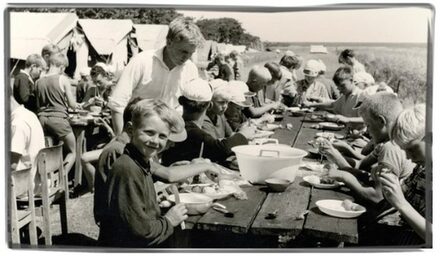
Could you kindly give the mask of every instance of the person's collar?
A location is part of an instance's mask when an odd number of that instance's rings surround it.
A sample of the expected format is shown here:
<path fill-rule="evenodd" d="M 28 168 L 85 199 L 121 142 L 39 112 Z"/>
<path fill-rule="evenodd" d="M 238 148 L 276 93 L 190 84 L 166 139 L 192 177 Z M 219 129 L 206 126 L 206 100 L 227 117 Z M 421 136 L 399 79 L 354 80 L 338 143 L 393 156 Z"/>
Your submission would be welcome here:
<path fill-rule="evenodd" d="M 146 175 L 151 174 L 150 169 L 150 163 L 149 161 L 145 161 L 144 157 L 140 151 L 131 143 L 128 143 L 125 148 L 124 151 L 125 155 L 126 154 L 131 157 L 139 167 L 143 170 Z"/>
<path fill-rule="evenodd" d="M 27 75 L 28 78 L 33 84 L 34 82 L 32 78 L 28 72 L 26 70 L 22 69 L 21 68 L 20 72 L 26 75 Z"/>
<path fill-rule="evenodd" d="M 162 65 L 167 68 L 169 69 L 165 62 L 164 61 L 164 54 L 165 46 L 161 48 L 160 48 L 155 51 L 153 55 L 161 64 Z"/>

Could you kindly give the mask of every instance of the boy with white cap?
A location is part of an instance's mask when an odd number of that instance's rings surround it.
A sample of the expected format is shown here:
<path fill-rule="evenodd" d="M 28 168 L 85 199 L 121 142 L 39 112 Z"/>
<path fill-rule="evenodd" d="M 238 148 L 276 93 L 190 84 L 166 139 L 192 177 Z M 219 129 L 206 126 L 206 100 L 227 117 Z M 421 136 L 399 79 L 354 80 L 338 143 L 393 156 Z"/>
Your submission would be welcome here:
<path fill-rule="evenodd" d="M 186 160 L 190 161 L 199 157 L 207 158 L 214 162 L 223 162 L 227 158 L 233 154 L 231 148 L 238 145 L 248 144 L 248 138 L 251 138 L 255 132 L 255 128 L 251 127 L 244 129 L 228 138 L 220 140 L 213 137 L 201 128 L 204 120 L 207 109 L 211 103 L 213 92 L 207 81 L 200 79 L 194 79 L 182 87 L 182 95 L 179 99 L 179 103 L 183 106 L 183 118 L 185 122 L 185 127 L 187 134 L 187 140 L 177 143 L 174 146 L 163 152 L 162 159 L 162 164 L 166 166 L 178 161 Z M 203 146 L 203 150 L 200 150 Z"/>
<path fill-rule="evenodd" d="M 328 102 L 330 99 L 328 91 L 325 85 L 320 82 L 316 81 L 317 76 L 321 70 L 321 65 L 319 61 L 315 60 L 309 60 L 306 64 L 303 71 L 305 78 L 298 81 L 296 86 L 297 94 L 294 100 L 293 105 L 301 105 L 313 102 Z"/>
<path fill-rule="evenodd" d="M 232 92 L 226 81 L 221 79 L 217 79 L 210 81 L 213 91 L 213 95 L 210 106 L 208 108 L 202 125 L 202 129 L 209 133 L 213 137 L 217 139 L 221 139 L 226 138 L 231 136 L 233 132 L 232 129 L 228 123 L 224 114 L 232 97 Z"/>

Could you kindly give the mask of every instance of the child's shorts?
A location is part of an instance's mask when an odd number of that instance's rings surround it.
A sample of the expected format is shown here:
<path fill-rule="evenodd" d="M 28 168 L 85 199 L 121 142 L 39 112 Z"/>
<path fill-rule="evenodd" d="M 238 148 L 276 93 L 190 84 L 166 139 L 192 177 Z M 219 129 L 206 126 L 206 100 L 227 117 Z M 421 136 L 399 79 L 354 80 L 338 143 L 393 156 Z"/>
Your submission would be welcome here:
<path fill-rule="evenodd" d="M 57 138 L 62 138 L 66 136 L 70 133 L 74 133 L 67 118 L 65 117 L 43 116 L 39 116 L 40 124 L 41 122 L 44 132 L 46 133 Z"/>

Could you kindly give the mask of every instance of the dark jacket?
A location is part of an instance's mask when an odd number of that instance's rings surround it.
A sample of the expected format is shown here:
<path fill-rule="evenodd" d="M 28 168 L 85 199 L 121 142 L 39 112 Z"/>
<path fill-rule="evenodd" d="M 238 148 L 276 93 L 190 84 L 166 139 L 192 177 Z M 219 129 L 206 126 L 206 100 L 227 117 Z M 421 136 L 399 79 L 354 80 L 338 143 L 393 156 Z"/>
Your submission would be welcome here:
<path fill-rule="evenodd" d="M 185 121 L 185 127 L 187 134 L 187 138 L 185 141 L 177 143 L 174 146 L 163 152 L 162 157 L 162 165 L 168 166 L 177 161 L 186 160 L 190 161 L 195 158 L 199 157 L 202 141 L 204 144 L 204 148 L 202 157 L 209 159 L 213 162 L 222 162 L 226 160 L 226 158 L 233 154 L 231 148 L 238 145 L 243 145 L 248 143 L 247 139 L 241 134 L 237 133 L 228 138 L 220 140 L 216 139 L 200 128 L 192 121 Z"/>
<path fill-rule="evenodd" d="M 99 243 L 101 246 L 118 247 L 156 247 L 163 243 L 173 232 L 174 228 L 166 218 L 162 217 L 159 206 L 156 199 L 156 194 L 149 162 L 144 161 L 141 154 L 134 145 L 129 143 L 126 147 L 122 156 L 116 160 L 109 173 L 106 185 L 107 196 L 106 209 L 106 214 L 102 218 L 100 225 Z"/>

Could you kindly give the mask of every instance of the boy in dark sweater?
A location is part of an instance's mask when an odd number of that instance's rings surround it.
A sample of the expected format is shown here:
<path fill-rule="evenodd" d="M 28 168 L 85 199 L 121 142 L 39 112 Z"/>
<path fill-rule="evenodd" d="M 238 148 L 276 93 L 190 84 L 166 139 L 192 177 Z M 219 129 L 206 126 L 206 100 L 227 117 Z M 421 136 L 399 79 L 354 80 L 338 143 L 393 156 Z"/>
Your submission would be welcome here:
<path fill-rule="evenodd" d="M 35 91 L 35 82 L 40 76 L 43 70 L 47 69 L 46 68 L 45 62 L 41 56 L 37 54 L 32 54 L 27 57 L 25 64 L 25 68 L 18 73 L 14 78 L 13 93 L 15 99 L 19 104 L 23 104 L 25 108 L 35 113 L 37 112 L 36 100 Z"/>
<path fill-rule="evenodd" d="M 213 168 L 192 168 L 185 171 L 174 169 L 154 168 L 152 160 L 158 153 L 164 149 L 171 134 L 177 134 L 183 132 L 183 121 L 177 112 L 161 101 L 152 99 L 145 99 L 137 103 L 134 107 L 131 120 L 127 125 L 126 130 L 131 142 L 126 145 L 123 155 L 116 160 L 112 166 L 104 186 L 106 195 L 104 199 L 106 204 L 99 204 L 106 209 L 99 211 L 101 214 L 99 220 L 100 229 L 99 242 L 101 246 L 122 247 L 152 247 L 163 246 L 165 241 L 173 232 L 174 228 L 187 218 L 187 210 L 183 204 L 178 204 L 171 209 L 162 217 L 156 197 L 156 192 L 153 183 L 158 177 L 173 182 L 199 174 L 207 170 L 219 174 Z"/>

